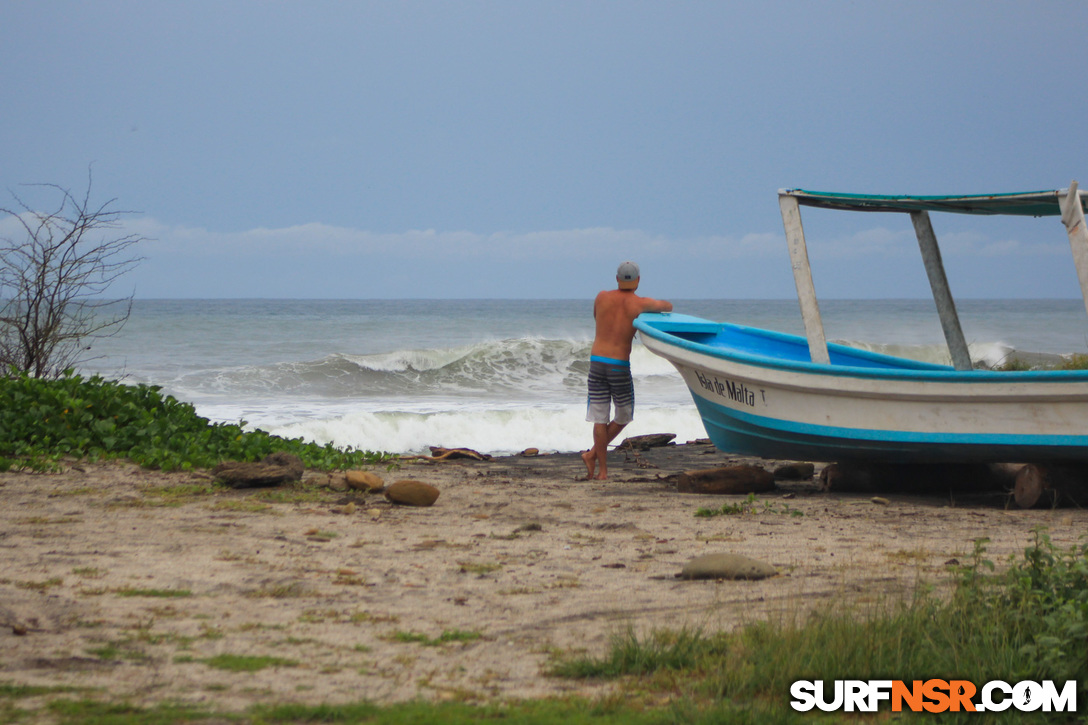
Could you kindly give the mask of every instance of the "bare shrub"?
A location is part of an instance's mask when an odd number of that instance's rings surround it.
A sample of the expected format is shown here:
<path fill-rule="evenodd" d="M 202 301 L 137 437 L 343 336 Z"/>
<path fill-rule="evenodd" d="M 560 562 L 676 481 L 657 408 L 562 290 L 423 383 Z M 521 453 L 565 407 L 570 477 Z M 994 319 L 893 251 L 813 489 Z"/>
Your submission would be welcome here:
<path fill-rule="evenodd" d="M 0 208 L 9 218 L 0 223 L 0 229 L 14 226 L 16 237 L 0 237 L 0 374 L 13 370 L 36 377 L 58 378 L 64 371 L 90 359 L 89 353 L 93 340 L 118 333 L 131 314 L 132 295 L 122 298 L 106 296 L 111 285 L 140 261 L 131 249 L 145 238 L 132 234 L 119 235 L 121 217 L 131 213 L 112 209 L 115 198 L 95 207 L 91 202 L 91 176 L 88 172 L 87 192 L 81 197 L 56 184 L 31 184 L 60 199 L 52 212 L 36 211 L 12 191 L 16 209 Z"/>

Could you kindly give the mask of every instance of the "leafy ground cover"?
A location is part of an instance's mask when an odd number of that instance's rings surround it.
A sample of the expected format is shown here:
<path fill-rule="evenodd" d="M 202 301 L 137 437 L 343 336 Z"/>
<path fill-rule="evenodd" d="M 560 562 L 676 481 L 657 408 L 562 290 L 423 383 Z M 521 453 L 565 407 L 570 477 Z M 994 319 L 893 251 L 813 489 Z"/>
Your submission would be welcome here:
<path fill-rule="evenodd" d="M 65 457 L 94 459 L 127 458 L 148 468 L 171 470 L 212 467 L 224 460 L 255 461 L 280 450 L 300 456 L 307 467 L 323 470 L 344 469 L 387 461 L 388 454 L 282 438 L 260 430 L 244 430 L 244 420 L 238 424 L 214 423 L 196 414 L 194 407 L 162 393 L 158 386 L 124 384 L 97 377 L 86 378 L 73 374 L 56 379 L 41 379 L 22 375 L 0 378 L 0 471 L 18 467 L 45 471 Z"/>

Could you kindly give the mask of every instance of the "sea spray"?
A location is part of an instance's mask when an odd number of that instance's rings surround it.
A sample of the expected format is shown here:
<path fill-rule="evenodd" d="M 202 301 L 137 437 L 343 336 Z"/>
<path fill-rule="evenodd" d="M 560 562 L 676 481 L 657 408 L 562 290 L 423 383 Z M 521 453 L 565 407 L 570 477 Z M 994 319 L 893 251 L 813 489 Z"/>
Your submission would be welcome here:
<path fill-rule="evenodd" d="M 513 454 L 529 448 L 537 448 L 544 452 L 587 450 L 592 444 L 591 425 L 585 421 L 585 407 L 572 407 L 556 410 L 545 410 L 536 408 L 472 411 L 450 411 L 431 413 L 354 413 L 280 425 L 273 423 L 263 427 L 273 433 L 287 437 L 405 453 L 427 453 L 430 446 L 465 447 L 492 454 Z M 693 405 L 672 408 L 648 407 L 636 411 L 636 418 L 614 443 L 619 444 L 624 437 L 653 433 L 674 433 L 680 442 L 706 437 L 706 433 Z"/>

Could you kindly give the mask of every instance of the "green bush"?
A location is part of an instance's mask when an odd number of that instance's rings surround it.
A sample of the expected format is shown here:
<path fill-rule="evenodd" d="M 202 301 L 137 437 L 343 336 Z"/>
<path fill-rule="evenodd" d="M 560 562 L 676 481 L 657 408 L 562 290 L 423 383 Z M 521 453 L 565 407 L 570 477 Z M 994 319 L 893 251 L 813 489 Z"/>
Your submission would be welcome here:
<path fill-rule="evenodd" d="M 1004 581 L 1006 588 L 999 601 L 1003 608 L 1015 615 L 1019 626 L 1027 635 L 1019 654 L 1035 668 L 1033 674 L 1059 680 L 1075 679 L 1082 683 L 1080 697 L 1084 697 L 1088 688 L 1088 566 L 1088 542 L 1073 546 L 1063 552 L 1054 546 L 1042 527 L 1036 527 L 1034 543 L 1025 550 L 1024 560 L 1006 573 Z"/>
<path fill-rule="evenodd" d="M 1088 354 L 1079 353 L 1075 353 L 1059 365 L 1057 369 L 1064 370 L 1081 370 L 1088 369 Z"/>
<path fill-rule="evenodd" d="M 161 393 L 161 387 L 145 385 L 127 385 L 97 377 L 85 378 L 69 373 L 60 378 L 49 380 L 18 374 L 0 379 L 0 471 L 16 466 L 43 471 L 65 457 L 96 459 L 124 457 L 146 467 L 170 470 L 211 467 L 225 460 L 256 461 L 274 452 L 288 452 L 299 456 L 307 467 L 329 471 L 388 461 L 389 454 L 309 443 L 299 439 L 284 439 L 260 430 L 244 431 L 244 420 L 238 424 L 214 423 L 197 415 L 193 406 Z"/>

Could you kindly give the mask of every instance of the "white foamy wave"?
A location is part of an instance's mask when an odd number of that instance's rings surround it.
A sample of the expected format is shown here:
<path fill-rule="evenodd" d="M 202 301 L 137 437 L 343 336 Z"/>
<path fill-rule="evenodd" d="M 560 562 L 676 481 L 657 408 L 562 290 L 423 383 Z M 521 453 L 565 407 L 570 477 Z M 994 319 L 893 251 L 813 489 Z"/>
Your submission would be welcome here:
<path fill-rule="evenodd" d="M 270 433 L 291 438 L 301 438 L 323 444 L 402 453 L 429 453 L 429 446 L 470 448 L 479 452 L 498 455 L 515 453 L 532 447 L 547 452 L 567 452 L 587 449 L 591 444 L 591 425 L 584 420 L 585 410 L 583 406 L 568 406 L 557 410 L 530 408 L 470 411 L 449 411 L 433 413 L 359 412 L 265 427 Z M 679 442 L 707 437 L 693 403 L 686 406 L 661 408 L 647 407 L 636 412 L 636 419 L 622 432 L 618 444 L 624 437 L 653 433 L 675 433 Z"/>
<path fill-rule="evenodd" d="M 873 343 L 850 340 L 839 340 L 838 343 L 851 347 L 877 353 L 924 362 L 946 365 L 952 365 L 951 356 L 945 343 L 924 344 L 907 344 Z M 968 343 L 968 352 L 973 362 L 988 367 L 993 367 L 1000 364 L 1014 352 L 1013 347 L 1001 342 Z"/>
<path fill-rule="evenodd" d="M 345 354 L 337 356 L 367 370 L 378 372 L 401 373 L 410 370 L 420 372 L 440 369 L 452 363 L 470 356 L 485 345 L 471 345 L 445 349 L 398 350 L 389 352 L 364 355 L 353 355 Z"/>
<path fill-rule="evenodd" d="M 924 362 L 947 365 L 951 364 L 951 359 L 946 344 L 910 344 L 876 343 L 853 340 L 835 340 L 835 343 L 861 350 Z"/>
<path fill-rule="evenodd" d="M 999 342 L 989 343 L 970 343 L 968 347 L 971 360 L 978 366 L 991 368 L 1007 363 L 1015 351 L 1012 346 Z"/>
<path fill-rule="evenodd" d="M 631 359 L 632 373 L 637 378 L 656 376 L 679 376 L 674 366 L 666 359 L 651 352 L 640 344 L 635 344 L 632 349 Z"/>
<path fill-rule="evenodd" d="M 448 348 L 402 350 L 366 355 L 335 353 L 321 359 L 301 362 L 287 361 L 264 365 L 202 370 L 179 377 L 171 387 L 192 398 L 220 394 L 305 396 L 362 400 L 392 397 L 416 399 L 434 396 L 519 398 L 530 392 L 550 398 L 569 396 L 571 390 L 582 385 L 588 368 L 589 346 L 586 342 L 533 338 L 516 338 Z"/>

